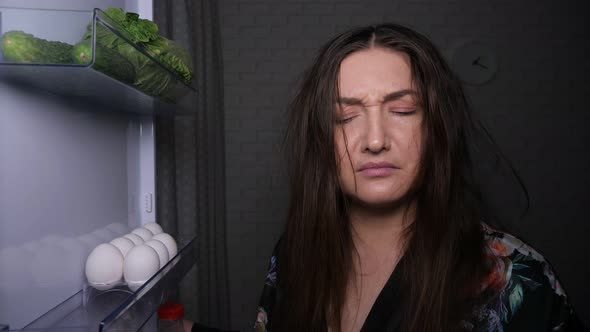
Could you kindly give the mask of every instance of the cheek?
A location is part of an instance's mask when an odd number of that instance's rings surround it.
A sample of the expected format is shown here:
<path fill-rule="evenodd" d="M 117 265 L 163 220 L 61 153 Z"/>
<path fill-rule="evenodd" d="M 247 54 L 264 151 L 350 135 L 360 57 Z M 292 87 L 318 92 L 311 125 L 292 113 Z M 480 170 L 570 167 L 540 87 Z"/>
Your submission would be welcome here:
<path fill-rule="evenodd" d="M 348 151 L 350 151 L 350 147 L 346 147 L 350 144 L 350 137 L 346 136 L 342 129 L 337 129 L 334 136 L 335 154 L 336 159 L 339 164 L 341 169 L 345 164 L 350 163 L 349 158 Z"/>
<path fill-rule="evenodd" d="M 414 138 L 409 144 L 409 157 L 414 167 L 418 167 L 418 165 L 420 162 L 421 157 L 422 145 L 421 135 L 417 134 L 416 134 Z"/>
<path fill-rule="evenodd" d="M 400 146 L 404 146 L 403 150 L 404 156 L 406 160 L 406 166 L 414 169 L 415 172 L 420 162 L 422 149 L 422 129 L 418 123 L 413 126 L 406 131 L 400 139 L 406 142 Z"/>
<path fill-rule="evenodd" d="M 351 185 L 354 186 L 354 172 L 351 158 L 349 155 L 350 149 L 349 145 L 347 150 L 347 144 L 343 134 L 340 130 L 335 136 L 335 157 L 338 165 L 339 173 L 340 184 L 346 192 Z M 350 146 L 350 138 L 348 138 L 348 143 Z"/>

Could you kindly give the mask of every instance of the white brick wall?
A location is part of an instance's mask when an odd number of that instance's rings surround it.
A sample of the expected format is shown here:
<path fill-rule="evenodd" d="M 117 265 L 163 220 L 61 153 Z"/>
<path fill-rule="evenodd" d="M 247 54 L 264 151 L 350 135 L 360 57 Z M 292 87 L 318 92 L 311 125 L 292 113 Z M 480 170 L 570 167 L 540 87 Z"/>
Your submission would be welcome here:
<path fill-rule="evenodd" d="M 467 89 L 475 108 L 496 137 L 498 142 L 520 172 L 531 194 L 530 215 L 516 228 L 552 261 L 581 316 L 590 317 L 590 307 L 584 299 L 590 296 L 590 290 L 585 284 L 589 278 L 590 247 L 583 237 L 590 229 L 581 211 L 590 194 L 589 162 L 585 145 L 589 137 L 586 127 L 589 117 L 583 98 L 589 93 L 585 74 L 589 67 L 582 52 L 587 36 L 580 5 L 570 2 L 524 0 L 519 1 L 419 0 L 394 1 L 380 0 L 220 0 L 225 80 L 228 233 L 233 327 L 245 330 L 251 327 L 270 252 L 280 233 L 286 207 L 286 186 L 278 148 L 284 123 L 284 111 L 297 79 L 319 46 L 335 33 L 352 26 L 388 21 L 407 24 L 428 35 L 446 53 L 458 41 L 475 38 L 493 45 L 500 59 L 500 71 L 490 84 Z"/>

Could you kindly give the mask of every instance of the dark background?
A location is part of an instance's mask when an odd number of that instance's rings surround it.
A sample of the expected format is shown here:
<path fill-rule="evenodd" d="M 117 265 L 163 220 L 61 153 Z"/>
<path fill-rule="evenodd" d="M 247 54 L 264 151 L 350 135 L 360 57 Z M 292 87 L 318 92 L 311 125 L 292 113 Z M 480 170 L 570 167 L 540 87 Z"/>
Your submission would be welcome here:
<path fill-rule="evenodd" d="M 586 145 L 589 137 L 587 126 L 589 118 L 586 101 L 589 91 L 587 76 L 589 66 L 584 49 L 588 39 L 582 2 L 525 0 L 474 1 L 470 0 L 380 0 L 355 1 L 337 0 L 219 0 L 223 48 L 227 194 L 227 229 L 232 323 L 234 328 L 250 329 L 255 319 L 257 301 L 263 284 L 270 252 L 281 231 L 286 208 L 286 181 L 279 148 L 284 121 L 285 107 L 299 77 L 319 46 L 336 33 L 353 26 L 389 21 L 406 24 L 429 36 L 447 57 L 457 44 L 467 40 L 481 41 L 490 45 L 499 58 L 499 71 L 490 83 L 479 86 L 466 86 L 475 111 L 487 126 L 522 177 L 530 193 L 531 205 L 528 215 L 513 225 L 514 230 L 543 254 L 553 265 L 580 316 L 590 326 L 590 287 L 590 241 L 586 237 L 590 229 L 585 212 L 590 192 L 589 162 Z M 507 193 L 506 204 L 510 205 L 512 194 Z"/>

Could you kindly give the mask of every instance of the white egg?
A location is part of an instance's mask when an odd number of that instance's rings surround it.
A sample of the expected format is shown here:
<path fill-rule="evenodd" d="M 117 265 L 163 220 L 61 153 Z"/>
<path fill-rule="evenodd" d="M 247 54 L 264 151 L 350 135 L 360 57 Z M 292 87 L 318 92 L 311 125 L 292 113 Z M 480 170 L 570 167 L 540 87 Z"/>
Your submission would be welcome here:
<path fill-rule="evenodd" d="M 0 294 L 4 293 L 10 290 L 24 290 L 31 287 L 33 281 L 30 269 L 30 263 L 34 255 L 26 249 L 20 248 L 9 247 L 0 249 Z"/>
<path fill-rule="evenodd" d="M 87 247 L 89 252 L 93 250 L 101 243 L 103 242 L 102 240 L 95 235 L 90 233 L 79 236 L 77 239 L 83 244 Z"/>
<path fill-rule="evenodd" d="M 123 272 L 124 278 L 128 285 L 133 290 L 135 290 L 156 273 L 159 269 L 160 260 L 156 250 L 149 246 L 144 244 L 134 247 L 125 258 Z"/>
<path fill-rule="evenodd" d="M 67 250 L 56 243 L 54 244 L 43 244 L 33 256 L 33 258 L 29 261 L 32 275 L 37 287 L 48 288 L 61 284 L 66 279 L 68 271 L 65 267 L 67 260 L 66 256 Z"/>
<path fill-rule="evenodd" d="M 125 224 L 121 223 L 112 223 L 108 225 L 105 228 L 112 232 L 117 236 L 122 236 L 130 231 L 129 230 L 129 229 Z"/>
<path fill-rule="evenodd" d="M 67 252 L 62 258 L 64 277 L 64 284 L 76 284 L 82 286 L 84 281 L 84 270 L 80 267 L 84 266 L 86 259 L 91 251 L 75 238 L 66 238 L 58 244 Z"/>
<path fill-rule="evenodd" d="M 169 260 L 169 255 L 167 247 L 160 241 L 155 239 L 145 242 L 145 244 L 153 248 L 157 253 L 159 257 L 160 263 L 159 268 L 162 268 Z"/>
<path fill-rule="evenodd" d="M 154 222 L 153 222 L 143 225 L 143 227 L 151 231 L 154 235 L 162 233 L 163 231 L 162 227 L 158 224 Z"/>
<path fill-rule="evenodd" d="M 28 241 L 22 245 L 22 248 L 30 252 L 30 253 L 34 253 L 40 248 L 41 244 L 39 241 Z"/>
<path fill-rule="evenodd" d="M 116 237 L 115 234 L 107 229 L 103 228 L 99 229 L 97 229 L 90 234 L 96 235 L 99 238 L 104 242 L 108 242 L 115 238 Z"/>
<path fill-rule="evenodd" d="M 128 253 L 135 245 L 133 241 L 128 238 L 124 237 L 120 237 L 115 239 L 110 242 L 112 244 L 120 250 L 124 258 Z"/>
<path fill-rule="evenodd" d="M 156 235 L 155 236 L 154 234 L 153 239 L 161 241 L 166 247 L 168 249 L 169 255 L 169 259 L 170 259 L 174 258 L 177 253 L 177 245 L 173 237 L 166 233 L 161 233 Z"/>
<path fill-rule="evenodd" d="M 117 284 L 121 279 L 123 275 L 124 258 L 118 248 L 109 243 L 103 243 L 96 247 L 89 255 L 86 262 L 85 271 L 87 279 L 90 285 L 99 290 L 106 290 L 111 288 Z"/>
<path fill-rule="evenodd" d="M 140 227 L 135 229 L 130 233 L 139 235 L 144 241 L 148 241 L 149 240 L 153 237 L 153 233 L 147 229 L 142 227 Z"/>
<path fill-rule="evenodd" d="M 125 235 L 122 237 L 130 239 L 135 245 L 139 245 L 145 242 L 142 237 L 134 233 L 129 233 Z"/>
<path fill-rule="evenodd" d="M 39 241 L 41 245 L 55 245 L 60 242 L 63 238 L 62 236 L 54 235 L 55 234 L 51 234 L 44 237 Z"/>
<path fill-rule="evenodd" d="M 71 251 L 82 252 L 82 253 L 86 250 L 87 250 L 86 246 L 76 238 L 69 237 L 64 239 L 58 243 L 59 246 L 64 248 L 67 251 Z M 89 254 L 90 250 L 88 250 Z"/>
<path fill-rule="evenodd" d="M 138 290 L 144 283 L 143 282 L 139 282 L 135 283 L 132 282 L 128 283 L 127 282 L 127 287 L 132 291 L 134 292 Z"/>

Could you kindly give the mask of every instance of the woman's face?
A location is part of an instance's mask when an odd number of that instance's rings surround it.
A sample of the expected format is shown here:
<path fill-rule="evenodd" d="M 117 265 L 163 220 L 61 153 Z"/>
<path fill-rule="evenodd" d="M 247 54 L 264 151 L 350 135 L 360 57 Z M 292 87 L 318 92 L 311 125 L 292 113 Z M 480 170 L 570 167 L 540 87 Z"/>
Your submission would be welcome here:
<path fill-rule="evenodd" d="M 375 47 L 353 53 L 342 61 L 339 74 L 339 97 L 336 117 L 335 140 L 340 168 L 340 183 L 345 193 L 355 201 L 364 205 L 384 207 L 399 201 L 409 189 L 416 175 L 421 153 L 421 123 L 424 115 L 419 105 L 417 92 L 413 86 L 409 59 L 405 54 L 379 47 Z"/>

